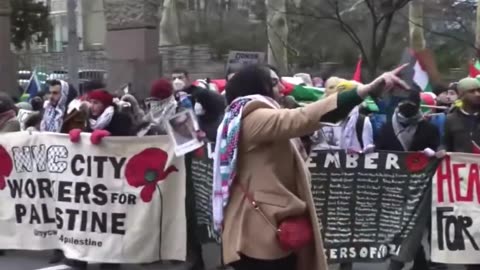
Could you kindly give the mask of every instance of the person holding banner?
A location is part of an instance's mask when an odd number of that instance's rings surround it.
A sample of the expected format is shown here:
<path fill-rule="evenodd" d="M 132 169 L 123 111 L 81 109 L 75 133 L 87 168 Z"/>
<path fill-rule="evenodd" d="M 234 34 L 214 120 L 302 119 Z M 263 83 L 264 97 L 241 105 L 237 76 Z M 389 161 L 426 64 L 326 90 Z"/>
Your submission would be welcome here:
<path fill-rule="evenodd" d="M 473 153 L 480 154 L 480 82 L 478 79 L 470 78 L 466 78 L 459 81 L 457 88 L 461 102 L 458 107 L 449 114 L 448 114 L 445 126 L 445 149 L 449 152 L 454 152 Z M 480 265 L 467 265 L 467 270 L 476 270 L 480 269 Z"/>
<path fill-rule="evenodd" d="M 236 74 L 229 82 L 226 89 L 226 97 L 229 105 L 217 136 L 214 158 L 213 203 L 213 216 L 215 229 L 222 232 L 222 246 L 224 263 L 232 266 L 236 270 L 284 270 L 323 270 L 327 268 L 320 229 L 310 187 L 310 177 L 307 166 L 296 145 L 297 138 L 312 133 L 321 127 L 320 122 L 336 122 L 346 117 L 353 108 L 358 105 L 370 94 L 391 89 L 396 85 L 408 90 L 408 85 L 396 76 L 405 66 L 384 74 L 369 84 L 361 85 L 351 82 L 344 82 L 345 91 L 297 109 L 281 109 L 275 98 L 280 95 L 274 91 L 270 70 L 263 67 L 254 66 L 245 68 Z"/>
<path fill-rule="evenodd" d="M 91 140 L 92 144 L 99 144 L 104 137 L 111 136 L 128 136 L 132 135 L 132 120 L 126 115 L 119 112 L 113 101 L 114 97 L 104 89 L 98 89 L 88 93 L 87 95 L 90 105 L 90 117 L 86 125 L 85 131 L 91 132 Z M 87 269 L 87 262 L 69 259 L 66 260 L 66 264 L 77 269 Z M 70 140 L 74 143 L 79 142 L 80 138 L 81 129 L 74 129 L 69 132 Z M 120 264 L 105 264 L 101 264 L 101 269 L 120 269 Z"/>
<path fill-rule="evenodd" d="M 480 81 L 473 78 L 466 78 L 459 81 L 457 88 L 458 90 L 461 102 L 455 110 L 448 114 L 445 126 L 445 145 L 446 151 L 451 152 L 476 153 L 480 153 L 480 128 Z"/>
<path fill-rule="evenodd" d="M 424 151 L 430 153 L 437 151 L 440 144 L 440 134 L 438 129 L 432 124 L 425 120 L 420 110 L 420 105 L 421 101 L 420 96 L 420 92 L 415 90 L 411 92 L 407 99 L 399 103 L 391 119 L 384 125 L 380 131 L 376 144 L 377 150 L 400 151 Z"/>
<path fill-rule="evenodd" d="M 391 119 L 381 128 L 376 144 L 376 149 L 386 151 L 410 152 L 415 152 L 419 151 L 424 153 L 428 156 L 434 156 L 440 145 L 440 132 L 434 125 L 424 119 L 422 114 L 420 105 L 421 101 L 420 92 L 419 88 L 411 92 L 407 98 L 399 103 Z M 416 249 L 413 268 L 411 269 L 418 270 L 428 269 L 428 264 L 423 247 L 421 245 L 421 235 L 417 242 L 413 243 L 410 248 Z M 388 270 L 400 270 L 404 268 L 405 264 L 400 257 L 392 257 Z M 432 217 L 429 217 L 423 220 L 423 226 L 427 227 L 427 221 Z M 420 231 L 423 235 L 423 230 Z"/>

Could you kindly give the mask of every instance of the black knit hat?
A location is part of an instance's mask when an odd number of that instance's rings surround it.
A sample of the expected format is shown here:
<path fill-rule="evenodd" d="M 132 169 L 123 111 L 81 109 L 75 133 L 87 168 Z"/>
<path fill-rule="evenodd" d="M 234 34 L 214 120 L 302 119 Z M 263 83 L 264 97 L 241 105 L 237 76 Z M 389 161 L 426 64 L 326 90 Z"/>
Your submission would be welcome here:
<path fill-rule="evenodd" d="M 0 93 L 0 113 L 3 113 L 7 111 L 11 110 L 15 108 L 15 104 L 10 96 L 3 94 Z"/>
<path fill-rule="evenodd" d="M 411 92 L 405 101 L 408 101 L 413 103 L 420 108 L 421 100 L 420 92 L 413 90 L 411 90 Z"/>

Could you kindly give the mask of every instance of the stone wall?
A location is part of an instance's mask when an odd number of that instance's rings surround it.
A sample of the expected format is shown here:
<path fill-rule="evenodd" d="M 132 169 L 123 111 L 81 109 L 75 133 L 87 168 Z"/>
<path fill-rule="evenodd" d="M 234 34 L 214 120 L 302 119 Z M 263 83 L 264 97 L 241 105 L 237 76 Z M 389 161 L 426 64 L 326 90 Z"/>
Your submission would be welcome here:
<path fill-rule="evenodd" d="M 225 61 L 218 61 L 212 60 L 212 56 L 209 47 L 204 45 L 199 45 L 195 46 L 176 46 L 160 47 L 159 52 L 161 56 L 162 66 L 162 73 L 167 77 L 174 68 L 186 68 L 194 79 L 207 77 L 216 78 L 223 77 L 225 72 Z M 41 53 L 21 54 L 17 55 L 19 62 L 20 69 L 36 69 L 49 73 L 58 70 L 67 70 L 67 54 L 63 52 L 56 52 L 54 53 Z M 107 57 L 105 51 L 101 50 L 93 50 L 91 51 L 81 51 L 79 59 L 81 69 L 98 69 L 107 70 Z"/>

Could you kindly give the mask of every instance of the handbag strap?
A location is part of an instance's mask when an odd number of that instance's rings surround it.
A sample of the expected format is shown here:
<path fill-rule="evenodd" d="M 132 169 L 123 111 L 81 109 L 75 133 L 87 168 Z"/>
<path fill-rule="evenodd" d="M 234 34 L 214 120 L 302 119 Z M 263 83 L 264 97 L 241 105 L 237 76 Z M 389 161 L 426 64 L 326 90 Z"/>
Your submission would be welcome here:
<path fill-rule="evenodd" d="M 237 183 L 240 188 L 244 194 L 244 198 L 248 200 L 249 202 L 253 207 L 264 219 L 273 230 L 277 232 L 278 232 L 282 231 L 274 225 L 268 218 L 258 204 L 253 197 L 251 193 L 249 193 L 245 187 L 241 183 Z"/>

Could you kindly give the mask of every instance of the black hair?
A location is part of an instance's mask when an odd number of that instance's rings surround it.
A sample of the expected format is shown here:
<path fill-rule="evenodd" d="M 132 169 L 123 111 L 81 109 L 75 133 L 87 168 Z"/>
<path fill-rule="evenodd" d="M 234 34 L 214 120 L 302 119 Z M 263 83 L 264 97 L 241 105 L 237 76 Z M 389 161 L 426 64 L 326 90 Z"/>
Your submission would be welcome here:
<path fill-rule="evenodd" d="M 454 90 L 458 95 L 458 83 L 456 82 L 452 83 L 449 85 L 449 86 L 447 90 Z"/>
<path fill-rule="evenodd" d="M 15 110 L 16 108 L 14 101 L 12 97 L 4 93 L 1 93 L 0 91 L 0 113 L 2 113 L 11 110 Z"/>
<path fill-rule="evenodd" d="M 230 74 L 234 74 L 240 71 L 243 68 L 240 66 L 230 66 L 229 68 L 228 66 L 226 73 L 225 78 L 228 82 L 228 77 Z"/>
<path fill-rule="evenodd" d="M 39 112 L 35 113 L 34 113 L 29 116 L 28 117 L 25 121 L 25 128 L 34 127 L 40 123 L 42 119 L 42 114 Z"/>
<path fill-rule="evenodd" d="M 434 85 L 433 89 L 433 93 L 437 95 L 441 95 L 440 94 L 448 91 L 450 89 L 444 85 Z"/>
<path fill-rule="evenodd" d="M 61 84 L 60 80 L 51 80 L 49 83 L 50 86 L 58 86 L 56 85 L 61 86 Z"/>
<path fill-rule="evenodd" d="M 265 64 L 264 66 L 269 69 L 275 72 L 278 77 L 281 78 L 281 75 L 278 69 L 279 68 L 277 68 L 274 66 L 269 64 Z"/>
<path fill-rule="evenodd" d="M 30 102 L 32 106 L 32 110 L 34 111 L 38 111 L 38 112 L 43 110 L 44 101 L 42 97 L 40 96 L 34 96 L 30 101 Z"/>
<path fill-rule="evenodd" d="M 229 104 L 239 97 L 257 94 L 273 98 L 274 94 L 272 82 L 270 74 L 268 70 L 263 66 L 254 65 L 245 67 L 237 73 L 235 75 L 227 84 L 225 89 L 227 102 Z"/>
<path fill-rule="evenodd" d="M 69 84 L 68 83 L 69 87 L 66 103 L 68 107 L 68 104 L 78 97 L 78 93 L 76 89 L 74 88 L 72 84 Z"/>
<path fill-rule="evenodd" d="M 189 73 L 186 69 L 180 68 L 176 68 L 170 73 L 175 74 L 175 73 L 180 74 L 184 74 L 186 78 L 189 78 Z"/>

